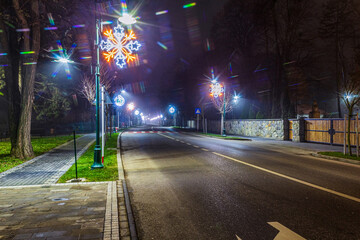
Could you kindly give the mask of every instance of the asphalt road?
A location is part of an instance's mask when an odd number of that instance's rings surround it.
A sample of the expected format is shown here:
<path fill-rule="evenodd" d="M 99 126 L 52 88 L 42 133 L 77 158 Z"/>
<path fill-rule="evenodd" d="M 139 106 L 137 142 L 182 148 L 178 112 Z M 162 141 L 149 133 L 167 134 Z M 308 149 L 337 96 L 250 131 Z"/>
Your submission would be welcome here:
<path fill-rule="evenodd" d="M 255 239 L 292 239 L 360 239 L 360 166 L 319 159 L 311 156 L 305 151 L 299 151 L 288 146 L 284 148 L 264 143 L 208 138 L 161 128 L 136 128 L 123 133 L 121 138 L 122 157 L 139 239 Z M 166 131 L 156 133 L 148 131 Z"/>

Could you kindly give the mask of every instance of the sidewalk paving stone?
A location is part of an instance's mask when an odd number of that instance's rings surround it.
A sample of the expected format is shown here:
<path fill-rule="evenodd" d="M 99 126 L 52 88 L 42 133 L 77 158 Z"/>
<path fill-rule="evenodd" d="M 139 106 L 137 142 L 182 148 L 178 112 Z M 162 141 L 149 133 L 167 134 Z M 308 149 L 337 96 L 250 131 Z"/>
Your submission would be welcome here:
<path fill-rule="evenodd" d="M 0 186 L 20 186 L 27 185 L 50 184 L 55 183 L 74 163 L 74 157 L 73 140 L 54 149 L 49 152 L 37 157 L 14 168 L 0 174 Z M 91 144 L 94 140 L 95 134 L 88 134 L 77 139 L 77 157 L 81 156 Z"/>
<path fill-rule="evenodd" d="M 4 187 L 0 189 L 0 239 L 103 239 L 106 206 L 107 196 L 108 182 L 100 183 L 62 184 L 46 186 Z"/>

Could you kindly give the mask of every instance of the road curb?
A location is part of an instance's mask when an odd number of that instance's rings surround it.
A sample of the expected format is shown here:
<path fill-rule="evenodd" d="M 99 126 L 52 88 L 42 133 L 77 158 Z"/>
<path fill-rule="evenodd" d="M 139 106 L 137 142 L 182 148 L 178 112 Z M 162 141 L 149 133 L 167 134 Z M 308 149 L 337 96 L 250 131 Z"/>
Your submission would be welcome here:
<path fill-rule="evenodd" d="M 321 158 L 326 159 L 338 161 L 342 162 L 349 163 L 357 165 L 360 165 L 360 161 L 349 159 L 342 158 L 329 156 L 324 155 L 316 153 L 310 153 L 311 156 L 312 154 L 312 156 Z"/>
<path fill-rule="evenodd" d="M 117 144 L 117 156 L 118 168 L 119 180 L 118 189 L 119 187 L 118 195 L 119 205 L 120 219 L 119 217 L 120 223 L 120 233 L 121 239 L 129 239 L 136 240 L 138 239 L 135 222 L 131 206 L 129 194 L 127 188 L 125 177 L 124 167 L 121 154 L 121 136 L 124 131 L 119 134 Z"/>
<path fill-rule="evenodd" d="M 224 140 L 228 140 L 243 141 L 252 141 L 252 139 L 243 138 L 237 139 L 235 138 L 237 137 L 234 137 L 235 139 L 216 137 L 214 136 L 203 135 L 198 133 L 192 133 L 184 132 L 186 133 L 182 133 L 185 134 L 195 136 L 203 137 L 208 138 L 219 139 Z M 228 137 L 230 137 L 229 135 Z"/>

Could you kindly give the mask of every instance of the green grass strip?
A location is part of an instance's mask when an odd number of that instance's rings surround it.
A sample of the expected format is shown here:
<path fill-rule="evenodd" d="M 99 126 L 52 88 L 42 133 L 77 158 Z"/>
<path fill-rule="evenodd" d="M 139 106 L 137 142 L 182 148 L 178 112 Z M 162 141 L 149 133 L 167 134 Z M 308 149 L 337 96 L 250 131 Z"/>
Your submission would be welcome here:
<path fill-rule="evenodd" d="M 58 146 L 67 142 L 73 140 L 73 135 L 66 135 L 64 136 L 39 137 L 31 139 L 32 144 L 35 156 L 38 156 L 43 154 Z M 25 162 L 30 159 L 20 159 L 10 156 L 11 145 L 10 141 L 5 141 L 0 143 L 0 172 L 3 172 Z M 78 134 L 77 137 L 81 137 Z"/>
<path fill-rule="evenodd" d="M 95 143 L 91 145 L 87 151 L 79 158 L 77 162 L 78 172 L 78 178 L 85 178 L 87 182 L 91 182 L 112 181 L 118 180 L 117 152 L 117 138 L 119 133 L 110 135 L 112 136 L 108 139 L 106 143 L 104 155 L 105 155 L 104 162 L 104 168 L 96 169 L 91 170 L 91 166 L 94 161 L 94 151 Z M 75 163 L 58 181 L 58 183 L 64 183 L 69 180 L 75 179 Z"/>
<path fill-rule="evenodd" d="M 201 133 L 199 134 L 205 135 L 210 137 L 221 138 L 219 139 L 233 140 L 237 140 L 252 141 L 249 139 L 239 137 L 229 136 L 225 136 L 225 137 L 219 134 L 205 133 Z"/>
<path fill-rule="evenodd" d="M 356 152 L 352 154 L 354 155 L 350 156 L 349 154 L 344 155 L 342 152 L 319 152 L 318 154 L 334 157 L 349 159 L 356 160 L 360 161 L 360 157 L 356 157 Z"/>

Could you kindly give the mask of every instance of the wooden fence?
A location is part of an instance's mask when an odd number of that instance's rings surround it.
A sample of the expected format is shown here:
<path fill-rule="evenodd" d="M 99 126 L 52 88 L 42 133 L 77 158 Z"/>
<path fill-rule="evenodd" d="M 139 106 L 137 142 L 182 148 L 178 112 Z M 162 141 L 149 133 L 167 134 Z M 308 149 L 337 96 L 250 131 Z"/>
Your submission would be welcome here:
<path fill-rule="evenodd" d="M 326 144 L 344 145 L 344 119 L 305 119 L 305 139 L 307 142 L 328 143 Z M 350 125 L 350 136 L 352 145 L 356 145 L 356 131 L 355 124 L 356 120 L 352 118 Z M 347 128 L 348 121 L 346 121 L 346 130 Z M 358 129 L 360 126 L 360 121 L 358 124 Z"/>

